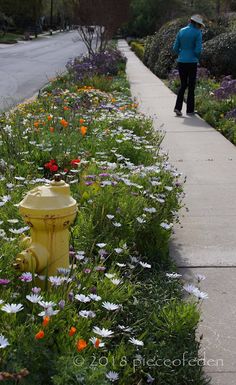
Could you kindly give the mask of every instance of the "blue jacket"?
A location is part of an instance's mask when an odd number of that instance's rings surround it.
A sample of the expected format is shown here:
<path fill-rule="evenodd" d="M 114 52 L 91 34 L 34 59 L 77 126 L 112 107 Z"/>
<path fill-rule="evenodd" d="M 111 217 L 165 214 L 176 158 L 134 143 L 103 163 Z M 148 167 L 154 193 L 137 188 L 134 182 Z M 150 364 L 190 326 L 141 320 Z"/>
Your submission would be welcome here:
<path fill-rule="evenodd" d="M 178 33 L 175 40 L 173 47 L 174 52 L 179 55 L 178 56 L 177 62 L 188 63 L 198 63 L 202 49 L 202 31 L 190 23 L 189 25 L 181 29 Z"/>

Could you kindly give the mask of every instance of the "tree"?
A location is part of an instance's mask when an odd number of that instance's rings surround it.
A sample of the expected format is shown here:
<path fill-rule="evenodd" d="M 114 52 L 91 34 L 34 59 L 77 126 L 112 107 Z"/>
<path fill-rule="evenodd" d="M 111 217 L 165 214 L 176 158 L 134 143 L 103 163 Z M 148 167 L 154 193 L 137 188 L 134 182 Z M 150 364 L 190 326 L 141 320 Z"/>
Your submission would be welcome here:
<path fill-rule="evenodd" d="M 80 25 L 79 26 L 78 30 L 82 38 L 88 49 L 89 54 L 93 54 L 96 50 L 103 51 L 106 49 L 108 42 L 114 35 L 122 24 L 128 20 L 129 16 L 129 12 L 130 0 L 80 0 L 75 10 L 75 23 Z"/>
<path fill-rule="evenodd" d="M 37 25 L 39 21 L 41 14 L 43 6 L 43 0 L 0 0 L 0 10 L 7 16 L 12 18 L 15 24 L 17 29 L 23 31 L 30 26 L 32 27 Z"/>

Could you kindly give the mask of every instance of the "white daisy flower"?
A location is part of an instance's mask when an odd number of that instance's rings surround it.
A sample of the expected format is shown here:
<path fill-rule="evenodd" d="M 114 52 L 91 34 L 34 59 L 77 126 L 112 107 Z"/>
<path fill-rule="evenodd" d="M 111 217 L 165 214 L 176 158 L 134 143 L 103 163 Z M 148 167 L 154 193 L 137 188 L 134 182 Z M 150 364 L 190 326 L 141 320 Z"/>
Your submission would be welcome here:
<path fill-rule="evenodd" d="M 19 222 L 19 220 L 17 219 L 10 219 L 6 221 L 9 223 L 14 224 Z"/>
<path fill-rule="evenodd" d="M 122 226 L 121 223 L 117 222 L 115 222 L 111 223 L 115 226 L 113 227 L 117 227 L 118 228 Z"/>
<path fill-rule="evenodd" d="M 199 282 L 206 279 L 206 276 L 201 274 L 196 274 L 195 277 L 197 278 L 198 282 Z"/>
<path fill-rule="evenodd" d="M 182 277 L 182 275 L 177 273 L 166 273 L 166 276 L 169 278 L 173 278 L 173 279 Z"/>
<path fill-rule="evenodd" d="M 105 273 L 105 276 L 110 279 L 114 278 L 116 275 L 117 274 Z"/>
<path fill-rule="evenodd" d="M 114 285 L 118 285 L 123 282 L 121 281 L 123 280 L 117 279 L 111 279 L 111 281 Z"/>
<path fill-rule="evenodd" d="M 59 274 L 66 275 L 68 275 L 69 274 L 71 270 L 68 268 L 58 268 L 57 270 Z"/>
<path fill-rule="evenodd" d="M 141 217 L 137 217 L 136 220 L 141 224 L 146 223 L 146 220 Z"/>
<path fill-rule="evenodd" d="M 32 294 L 30 295 L 26 295 L 26 298 L 32 303 L 37 303 L 43 299 L 43 297 L 36 294 Z"/>
<path fill-rule="evenodd" d="M 108 244 L 105 243 L 97 243 L 96 245 L 100 248 L 102 249 L 103 248 Z"/>
<path fill-rule="evenodd" d="M 54 276 L 50 276 L 48 279 L 52 286 L 58 286 L 62 285 L 65 281 L 65 277 Z"/>
<path fill-rule="evenodd" d="M 149 208 L 144 208 L 144 211 L 150 213 L 156 213 L 157 210 L 153 207 Z"/>
<path fill-rule="evenodd" d="M 11 314 L 16 313 L 23 310 L 23 305 L 21 304 L 13 304 L 15 303 L 11 304 L 8 303 L 3 306 L 2 306 L 1 310 L 6 312 L 7 313 Z"/>
<path fill-rule="evenodd" d="M 122 253 L 123 251 L 123 249 L 121 248 L 115 248 L 114 251 L 118 254 Z"/>
<path fill-rule="evenodd" d="M 91 301 L 91 298 L 87 296 L 86 296 L 83 294 L 77 294 L 76 296 L 75 294 L 75 299 L 76 299 L 81 302 L 86 303 Z"/>
<path fill-rule="evenodd" d="M 105 342 L 104 344 L 102 341 L 95 337 L 91 337 L 89 340 L 93 343 L 94 346 L 99 347 L 101 348 L 105 346 Z M 99 341 L 99 345 L 98 343 Z"/>
<path fill-rule="evenodd" d="M 119 267 L 126 267 L 126 264 L 121 263 L 117 263 L 115 264 Z"/>
<path fill-rule="evenodd" d="M 143 346 L 144 345 L 143 341 L 136 339 L 132 337 L 129 339 L 129 342 L 135 345 L 139 346 Z"/>
<path fill-rule="evenodd" d="M 9 229 L 10 232 L 14 234 L 21 234 L 30 229 L 29 226 L 26 226 L 19 229 L 15 229 L 13 228 Z"/>
<path fill-rule="evenodd" d="M 161 185 L 161 182 L 157 181 L 151 181 L 152 186 L 157 186 Z"/>
<path fill-rule="evenodd" d="M 10 345 L 7 339 L 8 338 L 5 338 L 1 333 L 0 335 L 0 349 L 3 349 Z"/>
<path fill-rule="evenodd" d="M 191 284 L 187 284 L 183 286 L 183 289 L 189 293 L 191 294 L 194 293 L 194 292 L 199 290 L 197 287 Z"/>
<path fill-rule="evenodd" d="M 100 329 L 99 327 L 95 326 L 93 329 L 93 331 L 94 333 L 99 335 L 105 338 L 106 337 L 113 337 L 111 336 L 115 333 L 112 331 L 104 328 Z"/>
<path fill-rule="evenodd" d="M 59 310 L 55 310 L 51 307 L 47 307 L 49 308 L 45 308 L 44 311 L 40 312 L 38 315 L 42 317 L 48 316 L 49 317 L 53 316 L 54 315 L 58 314 Z"/>
<path fill-rule="evenodd" d="M 119 309 L 121 305 L 116 304 L 108 302 L 103 302 L 102 305 L 102 307 L 106 309 L 106 310 L 113 311 Z"/>
<path fill-rule="evenodd" d="M 96 316 L 95 312 L 91 311 L 81 310 L 83 311 L 79 311 L 79 315 L 83 317 L 84 318 L 92 318 L 96 317 Z"/>
<path fill-rule="evenodd" d="M 208 294 L 205 292 L 201 292 L 201 291 L 197 289 L 198 290 L 193 291 L 193 295 L 195 295 L 199 300 L 202 299 L 206 299 L 208 298 Z"/>
<path fill-rule="evenodd" d="M 166 230 L 170 230 L 173 226 L 172 222 L 171 224 L 165 223 L 167 222 L 163 222 L 160 224 L 160 228 L 161 227 Z"/>
<path fill-rule="evenodd" d="M 106 374 L 106 378 L 112 382 L 114 382 L 118 380 L 119 378 L 119 374 L 117 372 L 111 371 Z"/>
<path fill-rule="evenodd" d="M 138 263 L 144 268 L 151 268 L 151 265 L 147 263 L 145 263 L 141 261 Z"/>
<path fill-rule="evenodd" d="M 101 300 L 102 298 L 99 296 L 95 294 L 89 294 L 89 296 L 91 299 L 92 300 L 96 301 L 96 302 Z"/>
<path fill-rule="evenodd" d="M 132 332 L 132 328 L 124 326 L 125 325 L 118 325 L 118 328 L 123 331 L 126 332 Z"/>
<path fill-rule="evenodd" d="M 114 219 L 114 215 L 107 214 L 106 217 L 111 220 Z"/>
<path fill-rule="evenodd" d="M 44 301 L 39 301 L 39 303 L 38 301 L 39 305 L 43 307 L 44 309 L 51 308 L 54 306 L 56 306 L 56 303 L 51 301 L 50 302 Z"/>

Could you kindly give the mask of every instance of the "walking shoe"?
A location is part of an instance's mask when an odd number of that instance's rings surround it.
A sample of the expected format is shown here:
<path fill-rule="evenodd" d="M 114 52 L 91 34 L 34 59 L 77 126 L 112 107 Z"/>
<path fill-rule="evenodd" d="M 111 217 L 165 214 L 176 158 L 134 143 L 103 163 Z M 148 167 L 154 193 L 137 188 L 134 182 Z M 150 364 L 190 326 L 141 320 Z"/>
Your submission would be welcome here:
<path fill-rule="evenodd" d="M 182 116 L 182 112 L 179 110 L 175 108 L 174 111 L 175 112 L 177 116 Z"/>
<path fill-rule="evenodd" d="M 186 115 L 192 116 L 197 114 L 197 112 L 195 111 L 193 112 L 187 112 Z"/>

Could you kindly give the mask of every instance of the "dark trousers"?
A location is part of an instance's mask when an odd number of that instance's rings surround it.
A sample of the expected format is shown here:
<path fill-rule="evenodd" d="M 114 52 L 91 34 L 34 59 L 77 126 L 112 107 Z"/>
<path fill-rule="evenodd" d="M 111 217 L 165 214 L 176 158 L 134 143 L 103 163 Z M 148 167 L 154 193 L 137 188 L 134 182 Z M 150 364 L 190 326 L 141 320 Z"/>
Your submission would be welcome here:
<path fill-rule="evenodd" d="M 188 89 L 187 104 L 187 113 L 191 113 L 194 112 L 194 108 L 195 102 L 194 97 L 194 93 L 196 81 L 197 71 L 197 63 L 178 63 L 179 77 L 180 75 L 181 84 L 180 89 L 179 89 L 177 98 L 175 108 L 181 111 L 182 109 L 185 91 L 187 87 Z"/>

